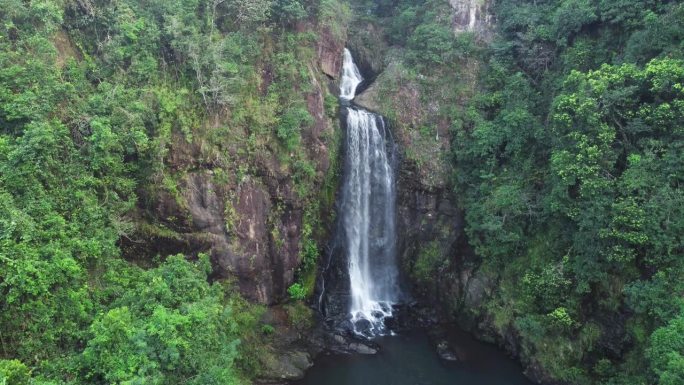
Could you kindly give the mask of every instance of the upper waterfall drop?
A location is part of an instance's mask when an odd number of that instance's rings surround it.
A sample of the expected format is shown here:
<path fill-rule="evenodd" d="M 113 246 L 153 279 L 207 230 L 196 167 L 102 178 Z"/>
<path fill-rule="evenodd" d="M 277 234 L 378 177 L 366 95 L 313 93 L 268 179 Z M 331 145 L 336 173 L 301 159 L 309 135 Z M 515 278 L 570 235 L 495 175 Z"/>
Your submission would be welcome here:
<path fill-rule="evenodd" d="M 346 108 L 347 119 L 346 166 L 341 206 L 341 216 L 350 282 L 350 302 L 349 315 L 355 333 L 368 337 L 384 334 L 386 330 L 384 319 L 391 316 L 398 296 L 398 269 L 396 263 L 396 241 L 395 220 L 396 194 L 390 147 L 390 134 L 382 116 L 352 106 Z M 356 87 L 363 80 L 349 51 L 345 49 L 343 75 L 341 81 L 341 99 L 348 101 L 355 97 Z"/>
<path fill-rule="evenodd" d="M 346 48 L 344 49 L 343 64 L 343 71 L 340 83 L 340 98 L 347 100 L 352 100 L 356 95 L 356 90 L 359 84 L 364 80 L 358 68 L 354 62 L 350 51 Z"/>

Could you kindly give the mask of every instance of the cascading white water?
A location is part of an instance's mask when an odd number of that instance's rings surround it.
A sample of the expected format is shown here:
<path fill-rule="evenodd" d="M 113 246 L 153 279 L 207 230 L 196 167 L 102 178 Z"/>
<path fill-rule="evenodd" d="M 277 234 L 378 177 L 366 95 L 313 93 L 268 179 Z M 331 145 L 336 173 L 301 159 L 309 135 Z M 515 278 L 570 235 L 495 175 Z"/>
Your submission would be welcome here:
<path fill-rule="evenodd" d="M 381 116 L 355 107 L 347 107 L 347 140 L 346 163 L 347 169 L 343 192 L 341 211 L 349 266 L 350 290 L 350 317 L 356 333 L 369 337 L 385 333 L 384 319 L 392 315 L 392 306 L 396 302 L 398 290 L 397 280 L 398 272 L 395 259 L 395 193 L 393 172 L 387 146 L 388 131 Z M 358 85 L 362 79 L 349 51 L 345 50 L 344 68 L 341 83 L 341 99 L 353 100 Z"/>
<path fill-rule="evenodd" d="M 343 64 L 343 72 L 340 84 L 340 98 L 347 100 L 351 100 L 355 97 L 356 89 L 363 80 L 363 78 L 354 62 L 350 51 L 346 48 L 344 49 Z"/>

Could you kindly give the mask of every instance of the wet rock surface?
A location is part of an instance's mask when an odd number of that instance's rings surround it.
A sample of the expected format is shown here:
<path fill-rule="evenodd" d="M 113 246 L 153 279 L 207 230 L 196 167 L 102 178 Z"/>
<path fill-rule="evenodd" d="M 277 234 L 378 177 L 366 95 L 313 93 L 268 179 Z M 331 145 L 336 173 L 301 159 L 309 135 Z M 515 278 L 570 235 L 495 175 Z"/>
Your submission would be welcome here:
<path fill-rule="evenodd" d="M 328 339 L 328 345 L 327 347 L 330 352 L 368 355 L 377 354 L 379 347 L 371 341 L 359 339 L 359 338 L 349 336 L 345 336 L 341 334 L 332 334 L 332 341 Z"/>

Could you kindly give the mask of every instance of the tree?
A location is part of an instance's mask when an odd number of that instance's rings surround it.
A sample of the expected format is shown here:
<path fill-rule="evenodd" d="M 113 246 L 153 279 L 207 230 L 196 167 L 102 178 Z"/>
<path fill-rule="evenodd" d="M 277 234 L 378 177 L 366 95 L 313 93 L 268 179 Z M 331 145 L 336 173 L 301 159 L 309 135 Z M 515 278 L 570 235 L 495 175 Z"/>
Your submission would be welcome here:
<path fill-rule="evenodd" d="M 300 0 L 274 0 L 272 16 L 275 20 L 275 21 L 284 26 L 294 25 L 293 24 L 308 17 L 308 12 L 305 7 L 305 4 Z"/>
<path fill-rule="evenodd" d="M 670 321 L 668 325 L 655 331 L 650 338 L 650 346 L 646 352 L 652 367 L 659 379 L 659 384 L 664 385 L 673 385 L 682 383 L 684 380 L 684 315 L 680 316 Z"/>

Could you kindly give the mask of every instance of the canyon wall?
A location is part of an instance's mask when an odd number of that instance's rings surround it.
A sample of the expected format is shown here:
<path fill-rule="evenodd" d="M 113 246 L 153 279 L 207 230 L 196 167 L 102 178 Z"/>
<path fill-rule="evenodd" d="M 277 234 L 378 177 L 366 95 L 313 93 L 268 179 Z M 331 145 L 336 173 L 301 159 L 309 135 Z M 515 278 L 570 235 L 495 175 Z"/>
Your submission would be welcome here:
<path fill-rule="evenodd" d="M 255 139 L 249 132 L 234 129 L 228 138 L 220 138 L 221 145 L 210 144 L 209 138 L 227 124 L 231 111 L 222 111 L 211 116 L 197 127 L 191 128 L 194 138 L 190 143 L 179 133 L 174 134 L 165 163 L 165 179 L 147 184 L 138 192 L 141 197 L 136 232 L 130 237 L 121 240 L 126 258 L 143 261 L 154 256 L 181 252 L 192 256 L 202 252 L 210 254 L 214 269 L 214 278 L 235 282 L 243 296 L 252 301 L 269 305 L 278 303 L 287 298 L 287 288 L 293 284 L 302 262 L 304 243 L 310 240 L 322 246 L 327 239 L 336 185 L 336 165 L 340 132 L 335 105 L 326 104 L 326 98 L 336 98 L 335 83 L 340 70 L 346 31 L 331 31 L 328 25 L 301 25 L 302 32 L 315 31 L 319 37 L 306 64 L 310 84 L 301 84 L 293 92 L 306 101 L 306 110 L 313 119 L 301 129 L 301 144 L 304 154 L 298 154 L 307 164 L 301 165 L 294 155 L 271 143 L 253 150 L 249 147 Z M 259 68 L 261 88 L 266 92 L 276 69 L 265 59 Z M 299 181 L 301 173 L 306 173 L 306 185 Z"/>

